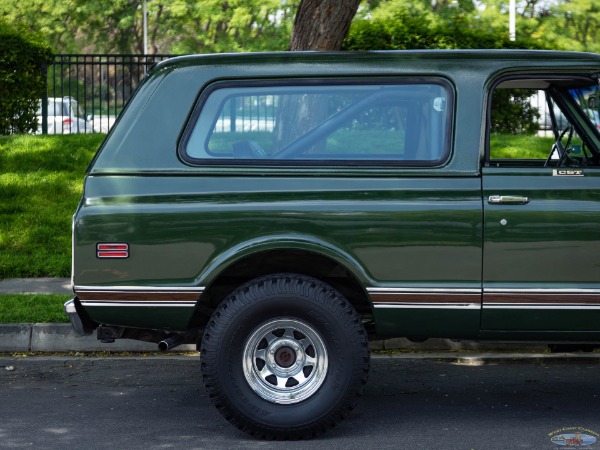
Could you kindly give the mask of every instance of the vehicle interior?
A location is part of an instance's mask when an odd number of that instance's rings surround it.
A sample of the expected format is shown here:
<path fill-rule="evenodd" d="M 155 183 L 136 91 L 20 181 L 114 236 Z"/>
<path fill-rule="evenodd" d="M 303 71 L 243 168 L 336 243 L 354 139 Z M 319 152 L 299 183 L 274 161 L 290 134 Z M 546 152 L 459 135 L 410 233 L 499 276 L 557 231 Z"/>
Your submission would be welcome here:
<path fill-rule="evenodd" d="M 510 79 L 499 83 L 492 92 L 488 121 L 488 135 L 487 162 L 488 166 L 507 167 L 546 167 L 579 168 L 600 165 L 600 117 L 598 111 L 600 104 L 600 89 L 597 80 L 584 77 L 570 78 L 564 77 L 548 78 Z"/>
<path fill-rule="evenodd" d="M 451 132 L 448 103 L 452 103 L 446 87 L 437 83 L 393 85 L 355 85 L 270 87 L 269 89 L 239 88 L 228 94 L 226 89 L 217 90 L 206 100 L 187 145 L 187 152 L 192 158 L 211 159 L 321 161 L 374 161 L 433 162 L 441 160 L 448 152 Z"/>

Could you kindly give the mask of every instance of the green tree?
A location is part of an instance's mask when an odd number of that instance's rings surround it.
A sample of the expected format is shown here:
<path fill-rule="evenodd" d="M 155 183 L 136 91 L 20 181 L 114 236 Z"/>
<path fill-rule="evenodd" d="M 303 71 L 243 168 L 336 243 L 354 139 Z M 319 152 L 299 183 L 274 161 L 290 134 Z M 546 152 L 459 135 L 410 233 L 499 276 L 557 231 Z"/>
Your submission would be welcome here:
<path fill-rule="evenodd" d="M 458 14 L 452 22 L 446 22 L 438 17 L 431 9 L 425 7 L 421 0 L 398 4 L 394 4 L 394 8 L 389 7 L 382 11 L 374 11 L 370 18 L 357 20 L 353 23 L 343 47 L 348 50 L 394 50 L 417 49 L 477 49 L 516 48 L 535 49 L 540 48 L 538 42 L 529 38 L 522 38 L 515 41 L 510 41 L 507 33 L 481 30 L 472 24 L 473 19 L 466 15 Z"/>
<path fill-rule="evenodd" d="M 0 0 L 0 19 L 14 26 L 20 26 L 24 29 L 35 30 L 43 36 L 52 50 L 65 53 L 82 51 L 77 42 L 78 28 L 82 18 L 77 12 L 77 0 Z"/>
<path fill-rule="evenodd" d="M 536 39 L 540 48 L 600 52 L 600 3 L 596 0 L 528 0 L 524 2 L 518 2 L 517 17 L 517 37 Z M 508 1 L 504 0 L 486 0 L 474 16 L 481 28 L 491 30 L 507 30 Z"/>
<path fill-rule="evenodd" d="M 539 129 L 538 121 L 539 117 L 538 109 L 532 105 L 530 100 L 534 90 L 526 90 L 512 89 L 510 90 L 496 89 L 493 93 L 491 120 L 492 118 L 491 129 L 492 133 L 509 134 L 535 134 Z"/>
<path fill-rule="evenodd" d="M 576 1 L 562 1 L 551 9 L 548 14 L 540 18 L 540 26 L 536 31 L 537 35 L 546 39 L 558 48 L 566 50 L 574 50 L 600 53 L 600 3 L 596 0 L 578 0 Z"/>
<path fill-rule="evenodd" d="M 517 2 L 517 38 L 523 41 L 533 40 L 538 48 L 587 51 L 600 53 L 600 2 L 595 0 L 523 0 Z M 503 39 L 508 36 L 508 0 L 484 0 L 480 1 L 468 0 L 372 0 L 370 9 L 364 9 L 361 15 L 363 19 L 378 20 L 394 17 L 406 17 L 406 10 L 411 12 L 407 19 L 418 17 L 437 29 L 460 33 L 466 30 L 471 30 L 476 34 L 483 32 L 499 36 Z"/>
<path fill-rule="evenodd" d="M 172 0 L 168 11 L 170 26 L 166 34 L 171 41 L 171 50 L 175 53 L 198 53 L 285 50 L 288 46 L 292 23 L 299 0 L 295 0 L 283 2 L 279 0 L 228 0 L 205 0 L 197 2 L 192 8 L 186 0 Z"/>
<path fill-rule="evenodd" d="M 0 134 L 23 133 L 37 129 L 37 114 L 38 100 L 45 94 L 46 82 L 44 75 L 44 69 L 51 58 L 51 51 L 39 35 L 31 32 L 22 27 L 14 27 L 0 21 Z"/>
<path fill-rule="evenodd" d="M 294 22 L 301 0 L 147 0 L 150 53 L 195 53 L 284 50 L 288 48 Z M 19 24 L 42 33 L 53 50 L 59 53 L 139 53 L 143 50 L 142 0 L 0 0 L 0 18 L 12 24 Z M 453 39 L 452 34 L 479 34 L 483 32 L 497 36 L 508 36 L 508 0 L 369 0 L 361 2 L 355 22 L 392 19 L 404 22 L 396 26 L 396 30 L 405 29 L 404 34 L 414 34 L 413 40 L 421 42 L 421 29 L 430 28 L 443 32 L 448 48 L 465 39 Z M 517 38 L 536 40 L 537 47 L 600 52 L 600 2 L 596 0 L 522 0 L 517 2 Z M 305 4 L 313 3 L 326 13 L 315 20 L 328 19 L 332 22 L 342 18 L 322 6 L 328 3 L 352 6 L 359 0 L 324 0 L 320 2 L 306 0 Z M 434 39 L 437 46 L 441 46 L 442 41 L 427 33 L 428 38 Z M 311 38 L 312 32 L 300 32 Z"/>
<path fill-rule="evenodd" d="M 288 47 L 294 16 L 300 0 L 197 0 L 147 0 L 148 16 L 148 32 L 150 53 L 197 53 L 284 50 Z M 58 53 L 82 52 L 93 53 L 141 53 L 143 49 L 143 0 L 113 0 L 109 2 L 102 0 L 0 0 L 0 17 L 11 23 L 20 23 L 29 28 L 39 30 L 46 36 L 52 47 Z"/>

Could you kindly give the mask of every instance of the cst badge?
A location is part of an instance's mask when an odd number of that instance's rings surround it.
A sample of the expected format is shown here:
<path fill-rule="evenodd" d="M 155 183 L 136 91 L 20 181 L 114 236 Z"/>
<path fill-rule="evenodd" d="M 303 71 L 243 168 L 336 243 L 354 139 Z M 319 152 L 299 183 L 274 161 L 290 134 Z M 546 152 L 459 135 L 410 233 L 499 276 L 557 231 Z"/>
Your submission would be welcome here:
<path fill-rule="evenodd" d="M 553 169 L 553 176 L 584 176 L 584 171 L 580 169 Z"/>

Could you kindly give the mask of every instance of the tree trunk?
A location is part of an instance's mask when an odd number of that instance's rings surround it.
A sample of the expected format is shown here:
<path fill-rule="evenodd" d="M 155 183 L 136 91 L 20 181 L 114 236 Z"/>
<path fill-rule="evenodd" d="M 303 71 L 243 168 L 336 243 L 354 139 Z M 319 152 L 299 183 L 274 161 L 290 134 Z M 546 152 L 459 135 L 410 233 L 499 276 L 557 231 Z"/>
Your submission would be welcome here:
<path fill-rule="evenodd" d="M 357 11 L 360 0 L 301 0 L 296 14 L 290 42 L 290 50 L 340 51 L 351 22 Z M 317 95 L 284 95 L 279 98 L 278 112 L 273 137 L 273 149 L 277 150 L 284 147 L 316 126 L 327 118 L 327 106 L 324 97 Z M 311 148 L 316 151 L 323 147 L 324 143 L 318 143 Z M 310 154 L 311 149 L 306 149 L 306 154 Z"/>
<path fill-rule="evenodd" d="M 357 11 L 360 0 L 301 0 L 296 14 L 290 42 L 290 50 L 302 50 L 335 51 L 341 50 L 342 43 L 349 29 L 351 22 Z"/>

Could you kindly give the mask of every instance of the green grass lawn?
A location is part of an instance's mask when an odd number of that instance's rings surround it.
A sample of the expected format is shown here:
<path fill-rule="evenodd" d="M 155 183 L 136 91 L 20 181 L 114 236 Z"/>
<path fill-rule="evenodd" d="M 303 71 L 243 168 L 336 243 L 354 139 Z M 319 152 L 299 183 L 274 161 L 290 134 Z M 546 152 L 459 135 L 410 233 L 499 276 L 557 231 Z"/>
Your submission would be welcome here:
<path fill-rule="evenodd" d="M 71 219 L 81 195 L 84 172 L 105 135 L 98 134 L 82 135 L 46 136 L 19 135 L 0 137 L 0 278 L 21 277 L 56 276 L 65 277 L 70 275 L 71 255 Z"/>
<path fill-rule="evenodd" d="M 492 134 L 490 138 L 491 159 L 513 158 L 522 159 L 546 159 L 555 141 L 553 137 L 541 137 L 534 135 L 506 135 Z"/>
<path fill-rule="evenodd" d="M 548 156 L 555 142 L 555 138 L 548 136 L 526 135 L 508 135 L 492 134 L 490 137 L 490 143 L 491 159 L 498 159 L 508 158 L 513 159 L 536 159 L 545 160 Z M 570 143 L 569 147 L 577 144 L 581 148 L 583 142 L 579 137 L 574 136 Z M 563 139 L 563 145 L 566 144 L 566 139 Z"/>
<path fill-rule="evenodd" d="M 63 310 L 63 305 L 72 296 L 66 295 L 45 295 L 23 294 L 0 295 L 0 323 L 64 323 L 68 322 L 68 318 Z"/>

